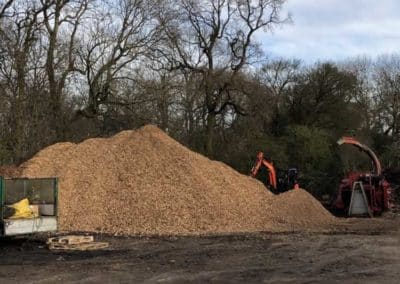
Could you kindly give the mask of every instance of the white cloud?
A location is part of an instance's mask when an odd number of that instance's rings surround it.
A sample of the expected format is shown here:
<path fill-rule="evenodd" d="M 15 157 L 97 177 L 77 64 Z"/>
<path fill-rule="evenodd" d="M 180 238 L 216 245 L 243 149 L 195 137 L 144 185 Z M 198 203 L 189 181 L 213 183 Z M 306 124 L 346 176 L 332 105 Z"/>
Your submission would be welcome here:
<path fill-rule="evenodd" d="M 311 62 L 319 60 L 339 60 L 358 55 L 365 55 L 374 57 L 384 53 L 400 52 L 400 18 L 397 13 L 400 9 L 400 1 L 392 0 L 316 0 L 288 0 L 285 10 L 292 14 L 294 23 L 276 29 L 273 34 L 260 34 L 259 38 L 266 53 L 273 56 L 294 57 L 302 59 L 307 62 Z"/>

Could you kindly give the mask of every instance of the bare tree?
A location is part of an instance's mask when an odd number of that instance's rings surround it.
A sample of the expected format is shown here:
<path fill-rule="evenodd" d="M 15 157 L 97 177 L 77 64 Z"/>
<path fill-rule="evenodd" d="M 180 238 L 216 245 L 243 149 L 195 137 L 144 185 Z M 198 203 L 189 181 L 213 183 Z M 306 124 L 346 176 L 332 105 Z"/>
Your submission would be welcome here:
<path fill-rule="evenodd" d="M 0 3 L 0 19 L 6 15 L 7 8 L 8 10 L 12 4 L 13 4 L 14 0 L 1 0 Z"/>
<path fill-rule="evenodd" d="M 294 59 L 286 59 L 280 58 L 267 63 L 263 65 L 258 75 L 260 81 L 268 90 L 266 94 L 259 94 L 260 97 L 264 98 L 264 102 L 260 102 L 264 108 L 270 108 L 272 111 L 272 131 L 276 134 L 281 130 L 280 126 L 285 108 L 286 95 L 291 86 L 295 83 L 300 72 L 301 61 Z"/>
<path fill-rule="evenodd" d="M 396 141 L 400 141 L 400 57 L 396 55 L 380 57 L 376 65 L 375 77 L 376 83 L 375 99 L 377 107 L 377 118 L 381 129 L 383 129 L 384 134 L 389 135 Z"/>
<path fill-rule="evenodd" d="M 52 127 L 55 133 L 56 139 L 65 139 L 64 131 L 65 125 L 61 111 L 63 102 L 63 92 L 67 78 L 72 72 L 79 71 L 76 67 L 76 40 L 77 32 L 83 16 L 88 8 L 89 0 L 41 0 L 43 6 L 47 8 L 43 12 L 43 19 L 47 34 L 47 43 L 45 47 L 47 51 L 46 62 L 45 64 L 49 87 L 50 101 L 53 126 Z M 59 34 L 65 24 L 63 39 L 59 40 Z"/>
<path fill-rule="evenodd" d="M 158 28 L 155 24 L 153 14 L 157 7 L 157 1 L 135 0 L 121 0 L 113 2 L 111 6 L 104 1 L 101 9 L 97 10 L 91 21 L 92 27 L 86 33 L 87 41 L 81 45 L 80 56 L 81 65 L 80 70 L 85 75 L 88 86 L 88 100 L 85 108 L 78 113 L 87 117 L 95 117 L 101 113 L 101 106 L 114 105 L 124 105 L 130 103 L 118 99 L 118 94 L 116 84 L 124 80 L 131 80 L 132 70 L 136 68 L 134 64 L 143 56 L 146 56 L 150 45 L 154 43 L 157 39 Z"/>
<path fill-rule="evenodd" d="M 350 101 L 353 105 L 354 109 L 362 115 L 363 117 L 361 124 L 364 130 L 370 130 L 373 128 L 376 121 L 376 113 L 374 101 L 373 97 L 376 90 L 377 89 L 376 84 L 374 77 L 374 66 L 372 60 L 366 57 L 358 57 L 351 60 L 344 62 L 342 68 L 347 71 L 354 75 L 357 79 L 356 87 L 351 97 Z"/>
<path fill-rule="evenodd" d="M 240 112 L 240 107 L 233 99 L 229 91 L 232 82 L 239 71 L 246 67 L 259 51 L 258 46 L 253 42 L 255 33 L 261 29 L 268 30 L 278 24 L 282 23 L 286 20 L 280 18 L 280 10 L 285 0 L 233 1 L 229 0 L 204 0 L 200 1 L 188 0 L 181 0 L 164 9 L 160 22 L 164 29 L 165 37 L 168 41 L 165 45 L 157 50 L 158 54 L 164 55 L 167 60 L 170 70 L 178 69 L 190 71 L 201 75 L 204 104 L 207 110 L 205 127 L 206 133 L 205 151 L 208 155 L 213 155 L 213 147 L 214 129 L 216 125 L 216 117 L 229 107 L 233 108 L 236 112 Z"/>
<path fill-rule="evenodd" d="M 31 72 L 32 64 L 32 53 L 37 43 L 41 27 L 39 16 L 43 9 L 35 0 L 29 3 L 16 3 L 9 7 L 9 11 L 14 16 L 3 19 L 0 31 L 1 44 L 0 47 L 0 74 L 4 85 L 1 91 L 3 101 L 7 102 L 10 108 L 8 113 L 7 128 L 12 135 L 8 135 L 8 142 L 15 161 L 21 159 L 26 153 L 25 145 L 28 126 L 25 119 L 26 111 L 26 103 L 29 96 L 27 92 L 27 87 L 34 84 L 28 81 L 28 76 Z"/>

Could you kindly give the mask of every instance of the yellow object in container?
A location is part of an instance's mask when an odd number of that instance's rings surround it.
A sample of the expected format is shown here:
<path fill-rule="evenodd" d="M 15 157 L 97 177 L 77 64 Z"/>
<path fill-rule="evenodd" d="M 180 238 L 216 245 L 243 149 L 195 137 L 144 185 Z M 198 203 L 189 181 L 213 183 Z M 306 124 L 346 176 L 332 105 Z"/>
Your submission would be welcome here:
<path fill-rule="evenodd" d="M 29 200 L 26 198 L 18 202 L 8 206 L 9 207 L 14 209 L 16 211 L 15 212 L 11 217 L 10 215 L 9 219 L 28 218 L 34 218 L 38 216 L 38 215 L 33 212 L 29 205 Z"/>

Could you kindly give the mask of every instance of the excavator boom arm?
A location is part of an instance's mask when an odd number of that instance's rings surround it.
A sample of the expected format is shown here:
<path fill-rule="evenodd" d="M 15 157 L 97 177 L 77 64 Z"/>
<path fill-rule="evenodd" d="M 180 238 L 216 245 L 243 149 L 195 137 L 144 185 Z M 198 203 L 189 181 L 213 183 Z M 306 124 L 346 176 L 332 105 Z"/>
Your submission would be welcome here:
<path fill-rule="evenodd" d="M 277 189 L 277 181 L 276 172 L 272 162 L 267 161 L 264 157 L 264 156 L 263 152 L 259 152 L 257 155 L 257 159 L 256 162 L 251 171 L 251 176 L 255 177 L 257 174 L 259 170 L 262 165 L 266 167 L 268 169 L 269 181 L 270 185 L 274 188 L 272 189 Z"/>

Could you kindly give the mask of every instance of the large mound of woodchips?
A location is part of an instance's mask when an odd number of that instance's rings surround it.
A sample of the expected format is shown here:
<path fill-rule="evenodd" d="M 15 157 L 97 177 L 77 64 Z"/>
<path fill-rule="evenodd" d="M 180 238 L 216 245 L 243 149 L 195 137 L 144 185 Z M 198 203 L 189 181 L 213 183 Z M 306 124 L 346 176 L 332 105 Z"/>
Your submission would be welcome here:
<path fill-rule="evenodd" d="M 92 231 L 125 235 L 234 233 L 235 232 L 271 231 L 271 232 L 322 228 L 336 221 L 313 197 L 303 190 L 295 190 L 276 196 L 270 193 L 262 183 L 253 178 L 241 174 L 221 162 L 212 161 L 201 155 L 191 151 L 171 138 L 155 126 L 146 126 L 134 131 L 124 131 L 110 138 L 88 139 L 79 144 L 67 143 L 59 143 L 46 148 L 22 165 L 22 175 L 28 177 L 59 176 L 59 224 L 61 230 L 78 231 Z"/>

